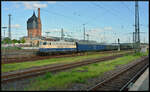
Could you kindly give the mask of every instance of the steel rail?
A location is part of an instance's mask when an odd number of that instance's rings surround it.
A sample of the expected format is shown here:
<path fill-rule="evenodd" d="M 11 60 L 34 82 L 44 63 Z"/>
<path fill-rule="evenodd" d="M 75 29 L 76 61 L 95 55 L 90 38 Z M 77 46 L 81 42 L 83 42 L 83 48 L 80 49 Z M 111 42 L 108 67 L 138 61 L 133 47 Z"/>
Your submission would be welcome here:
<path fill-rule="evenodd" d="M 103 86 L 104 84 L 109 82 L 111 80 L 122 74 L 127 71 L 133 67 L 137 65 L 148 58 L 149 58 L 147 55 L 146 57 L 141 59 L 140 61 L 133 65 L 129 67 L 124 69 L 120 72 L 119 72 L 116 74 L 115 74 L 111 77 L 103 81 L 88 89 L 86 90 L 89 91 L 94 91 L 99 88 Z"/>
<path fill-rule="evenodd" d="M 31 61 L 32 58 L 34 60 L 32 61 L 46 59 L 51 58 L 55 57 L 53 58 L 66 57 L 71 57 L 75 55 L 82 56 L 87 53 L 82 52 L 78 53 L 72 53 L 71 55 L 69 54 L 63 54 L 59 56 L 56 54 L 55 56 L 55 54 L 51 56 L 46 56 L 42 57 L 42 56 L 37 57 L 39 56 L 32 54 L 34 55 L 26 54 L 28 53 L 24 54 L 19 54 L 19 58 L 17 54 L 13 54 L 13 56 L 9 57 L 7 54 L 7 57 L 4 57 L 2 54 L 2 62 L 3 64 L 12 63 L 19 62 L 21 58 L 27 57 L 22 61 L 20 62 L 26 62 Z M 118 51 L 103 51 L 101 52 L 96 52 L 97 54 L 100 53 L 100 54 L 113 52 L 114 53 L 118 53 Z M 26 56 L 23 56 L 24 55 Z M 29 57 L 30 56 L 32 57 Z"/>
<path fill-rule="evenodd" d="M 129 85 L 134 82 L 138 77 L 139 79 L 139 77 L 143 72 L 144 71 L 148 68 L 149 64 L 146 64 L 137 74 L 124 85 L 120 90 L 121 91 L 128 91 Z"/>
<path fill-rule="evenodd" d="M 102 58 L 96 59 L 88 60 L 77 62 L 67 64 L 52 66 L 48 66 L 44 67 L 31 70 L 21 71 L 20 73 L 20 71 L 16 73 L 13 73 L 9 72 L 9 73 L 4 75 L 3 73 L 1 76 L 1 82 L 5 82 L 17 79 L 24 78 L 30 76 L 38 75 L 48 72 L 60 71 L 61 70 L 68 69 L 80 66 L 89 64 L 103 61 L 114 59 L 118 57 L 120 57 L 124 55 L 125 54 L 118 54 L 120 55 L 107 56 Z"/>

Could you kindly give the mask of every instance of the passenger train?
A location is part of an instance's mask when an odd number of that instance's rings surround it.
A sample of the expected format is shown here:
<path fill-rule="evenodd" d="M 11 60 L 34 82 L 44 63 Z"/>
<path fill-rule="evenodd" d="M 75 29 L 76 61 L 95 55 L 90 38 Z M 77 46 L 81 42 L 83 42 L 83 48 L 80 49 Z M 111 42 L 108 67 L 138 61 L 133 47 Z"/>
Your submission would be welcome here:
<path fill-rule="evenodd" d="M 96 43 L 80 42 L 74 42 L 58 41 L 41 41 L 39 47 L 39 53 L 42 54 L 40 53 L 44 54 L 43 53 L 47 54 L 56 53 L 61 53 L 74 52 L 78 52 L 93 51 L 100 51 L 117 50 L 118 48 L 118 44 L 102 44 Z M 121 43 L 120 48 L 122 50 L 127 49 L 131 49 L 133 48 L 129 45 L 122 45 Z"/>

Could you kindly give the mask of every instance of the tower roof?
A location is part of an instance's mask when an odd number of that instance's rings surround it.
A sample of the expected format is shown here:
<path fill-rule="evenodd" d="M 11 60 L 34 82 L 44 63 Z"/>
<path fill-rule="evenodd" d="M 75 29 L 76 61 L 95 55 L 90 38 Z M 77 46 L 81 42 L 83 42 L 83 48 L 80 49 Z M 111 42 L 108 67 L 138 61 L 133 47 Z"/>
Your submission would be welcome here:
<path fill-rule="evenodd" d="M 35 11 L 33 11 L 33 15 L 29 18 L 27 22 L 29 23 L 30 22 L 36 21 L 37 23 L 37 18 L 35 14 Z"/>

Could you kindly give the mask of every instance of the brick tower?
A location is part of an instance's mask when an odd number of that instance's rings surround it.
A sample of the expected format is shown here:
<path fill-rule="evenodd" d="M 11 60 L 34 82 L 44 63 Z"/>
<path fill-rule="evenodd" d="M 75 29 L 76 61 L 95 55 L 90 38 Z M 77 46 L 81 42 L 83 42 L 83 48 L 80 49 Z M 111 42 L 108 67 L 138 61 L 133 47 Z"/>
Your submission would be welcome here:
<path fill-rule="evenodd" d="M 40 38 L 41 36 L 41 31 L 42 25 L 41 27 L 40 13 L 40 8 L 38 8 L 38 19 L 36 16 L 34 11 L 32 17 L 29 18 L 27 22 L 28 38 Z"/>
<path fill-rule="evenodd" d="M 38 8 L 38 36 L 41 37 L 42 29 L 41 21 L 40 16 L 40 8 Z"/>

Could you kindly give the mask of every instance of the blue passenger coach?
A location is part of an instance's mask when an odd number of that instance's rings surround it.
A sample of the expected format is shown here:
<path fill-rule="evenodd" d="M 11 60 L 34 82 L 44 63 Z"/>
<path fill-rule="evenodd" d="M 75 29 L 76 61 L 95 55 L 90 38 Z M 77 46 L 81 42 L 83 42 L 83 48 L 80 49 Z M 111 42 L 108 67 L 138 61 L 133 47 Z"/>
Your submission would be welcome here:
<path fill-rule="evenodd" d="M 77 51 L 96 51 L 105 50 L 105 47 L 107 46 L 99 44 L 86 43 L 82 43 L 78 42 L 77 45 Z"/>

